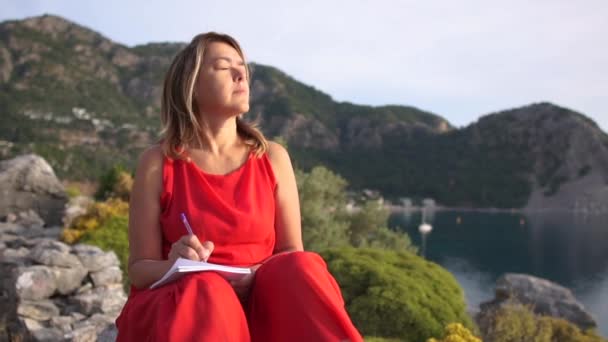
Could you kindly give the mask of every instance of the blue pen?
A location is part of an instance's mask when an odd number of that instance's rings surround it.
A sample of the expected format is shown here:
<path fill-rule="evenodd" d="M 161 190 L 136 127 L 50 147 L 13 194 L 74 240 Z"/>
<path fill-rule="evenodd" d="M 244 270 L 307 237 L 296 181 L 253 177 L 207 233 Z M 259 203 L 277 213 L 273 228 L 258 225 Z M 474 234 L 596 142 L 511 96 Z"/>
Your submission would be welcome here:
<path fill-rule="evenodd" d="M 190 235 L 194 235 L 191 227 L 186 217 L 185 213 L 181 213 L 181 217 L 182 221 L 186 228 L 189 234 Z"/>

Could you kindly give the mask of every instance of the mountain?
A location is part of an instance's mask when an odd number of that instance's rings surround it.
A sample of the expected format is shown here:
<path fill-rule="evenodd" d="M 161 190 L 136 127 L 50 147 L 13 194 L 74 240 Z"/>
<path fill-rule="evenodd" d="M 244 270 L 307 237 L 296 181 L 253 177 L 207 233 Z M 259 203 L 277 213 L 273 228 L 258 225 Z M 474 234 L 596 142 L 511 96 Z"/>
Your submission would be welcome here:
<path fill-rule="evenodd" d="M 605 198 L 600 194 L 586 195 L 585 200 L 577 199 L 571 188 L 603 189 L 608 179 L 608 138 L 593 121 L 579 113 L 548 103 L 540 103 L 491 114 L 462 129 L 456 129 L 441 116 L 408 106 L 367 106 L 335 101 L 328 95 L 295 79 L 274 67 L 251 63 L 251 110 L 245 117 L 258 121 L 268 138 L 281 137 L 287 142 L 296 166 L 305 169 L 324 163 L 345 177 L 355 189 L 372 188 L 395 200 L 399 196 L 435 198 L 439 203 L 456 206 L 509 207 L 528 207 L 532 208 L 586 206 L 590 198 Z M 0 23 L 0 158 L 28 152 L 37 152 L 49 161 L 61 178 L 94 180 L 117 162 L 132 169 L 140 151 L 157 139 L 161 88 L 165 70 L 184 43 L 153 43 L 130 47 L 111 41 L 98 33 L 57 16 L 46 15 Z"/>

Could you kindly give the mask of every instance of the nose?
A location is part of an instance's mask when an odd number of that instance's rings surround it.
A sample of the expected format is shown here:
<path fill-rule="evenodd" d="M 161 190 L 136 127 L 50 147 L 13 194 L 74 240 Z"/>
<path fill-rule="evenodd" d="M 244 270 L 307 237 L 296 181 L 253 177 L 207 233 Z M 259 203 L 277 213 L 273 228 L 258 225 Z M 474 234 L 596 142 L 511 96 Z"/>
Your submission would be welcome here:
<path fill-rule="evenodd" d="M 235 81 L 238 82 L 242 81 L 245 79 L 245 75 L 246 71 L 244 70 L 239 69 L 241 68 L 236 68 L 235 71 Z"/>

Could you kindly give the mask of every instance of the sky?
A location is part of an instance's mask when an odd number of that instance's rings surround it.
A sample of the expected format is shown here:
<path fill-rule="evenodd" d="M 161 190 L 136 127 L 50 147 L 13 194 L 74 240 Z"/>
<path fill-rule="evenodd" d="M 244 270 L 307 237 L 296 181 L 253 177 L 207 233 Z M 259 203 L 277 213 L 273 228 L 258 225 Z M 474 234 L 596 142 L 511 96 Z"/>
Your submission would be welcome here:
<path fill-rule="evenodd" d="M 470 0 L 450 1 L 431 0 L 408 1 L 371 0 L 329 1 L 325 0 L 293 1 L 135 1 L 0 0 L 0 21 L 23 18 L 47 13 L 58 15 L 92 29 L 117 42 L 130 46 L 151 42 L 170 41 L 188 42 L 198 33 L 209 31 L 228 33 L 240 42 L 249 61 L 277 67 L 291 76 L 328 94 L 336 100 L 369 105 L 397 104 L 411 106 L 440 115 L 457 127 L 466 126 L 484 115 L 543 101 L 548 101 L 584 114 L 596 121 L 604 131 L 608 131 L 608 0 L 521 0 L 499 1 Z"/>

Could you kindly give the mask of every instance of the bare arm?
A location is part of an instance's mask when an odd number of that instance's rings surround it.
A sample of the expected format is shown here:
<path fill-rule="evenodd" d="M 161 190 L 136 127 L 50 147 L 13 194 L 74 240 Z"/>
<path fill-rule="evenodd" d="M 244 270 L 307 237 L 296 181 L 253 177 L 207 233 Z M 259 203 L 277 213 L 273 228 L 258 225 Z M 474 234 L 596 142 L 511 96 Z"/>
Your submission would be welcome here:
<path fill-rule="evenodd" d="M 131 283 L 138 288 L 146 288 L 162 277 L 175 261 L 179 257 L 198 261 L 202 260 L 206 261 L 214 248 L 213 243 L 209 241 L 201 243 L 195 235 L 184 235 L 172 245 L 167 261 L 162 259 L 162 237 L 160 221 L 161 208 L 160 199 L 162 191 L 162 181 L 163 155 L 159 146 L 153 146 L 142 153 L 138 165 L 130 199 L 129 228 L 129 252 L 128 272 Z"/>
<path fill-rule="evenodd" d="M 268 153 L 277 182 L 277 187 L 275 191 L 275 220 L 276 242 L 274 254 L 290 251 L 303 251 L 303 246 L 301 228 L 301 223 L 299 199 L 295 176 L 288 152 L 284 147 L 279 144 L 274 142 L 270 142 Z"/>
<path fill-rule="evenodd" d="M 131 283 L 138 288 L 147 287 L 160 278 L 170 267 L 172 262 L 168 260 L 162 260 L 162 253 L 161 248 L 162 240 L 161 229 L 159 219 L 161 210 L 160 203 L 160 197 L 162 189 L 162 167 L 163 163 L 162 152 L 159 146 L 153 146 L 143 152 L 138 163 L 130 200 L 129 215 L 129 251 L 128 272 Z"/>

